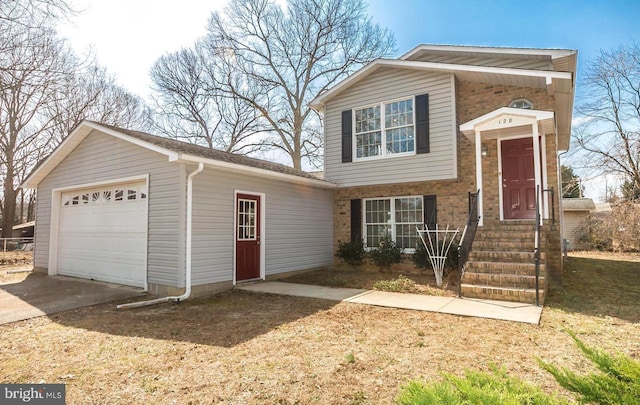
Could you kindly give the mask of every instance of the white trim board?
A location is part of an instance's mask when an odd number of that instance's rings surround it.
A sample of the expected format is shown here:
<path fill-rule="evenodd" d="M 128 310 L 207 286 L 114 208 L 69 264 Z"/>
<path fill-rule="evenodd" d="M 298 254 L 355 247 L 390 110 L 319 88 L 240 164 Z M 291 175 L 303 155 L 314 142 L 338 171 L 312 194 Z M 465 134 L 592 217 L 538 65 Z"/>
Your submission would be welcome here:
<path fill-rule="evenodd" d="M 233 203 L 233 213 L 234 217 L 231 238 L 233 242 L 232 275 L 232 284 L 237 285 L 236 274 L 236 242 L 237 214 L 237 195 L 240 194 L 252 195 L 260 198 L 260 280 L 266 280 L 266 243 L 267 239 L 266 230 L 266 194 L 264 193 L 234 189 L 232 205 Z"/>

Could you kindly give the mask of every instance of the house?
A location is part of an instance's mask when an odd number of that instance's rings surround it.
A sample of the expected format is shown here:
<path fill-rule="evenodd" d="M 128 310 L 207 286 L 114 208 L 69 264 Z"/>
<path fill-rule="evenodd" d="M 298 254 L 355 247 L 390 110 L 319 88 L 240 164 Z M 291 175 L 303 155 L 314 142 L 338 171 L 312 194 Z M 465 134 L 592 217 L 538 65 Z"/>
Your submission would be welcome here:
<path fill-rule="evenodd" d="M 572 50 L 420 45 L 397 59 L 377 59 L 312 100 L 311 106 L 324 116 L 325 156 L 325 180 L 337 185 L 334 212 L 334 242 L 362 239 L 369 248 L 375 247 L 382 237 L 389 235 L 407 252 L 412 252 L 418 242 L 415 227 L 425 224 L 463 228 L 469 219 L 471 195 L 477 193 L 478 228 L 462 283 L 463 296 L 530 302 L 536 299 L 536 281 L 544 297 L 547 276 L 561 279 L 562 269 L 559 198 L 558 151 L 568 150 L 573 106 L 577 52 Z M 541 242 L 539 260 L 534 255 L 537 231 Z"/>
<path fill-rule="evenodd" d="M 289 167 L 84 120 L 67 137 L 52 154 L 29 175 L 22 186 L 37 190 L 34 268 L 52 275 L 57 274 L 105 281 L 143 288 L 156 295 L 181 294 L 189 285 L 195 295 L 230 288 L 235 282 L 272 278 L 299 270 L 325 266 L 333 262 L 333 228 L 330 219 L 333 215 L 335 185 Z"/>
<path fill-rule="evenodd" d="M 588 198 L 562 198 L 563 227 L 563 240 L 566 241 L 568 250 L 583 250 L 587 247 L 583 240 L 588 231 L 587 227 L 590 216 L 590 212 L 597 209 L 592 199 Z"/>
<path fill-rule="evenodd" d="M 569 148 L 577 52 L 570 50 L 421 45 L 397 59 L 377 59 L 318 96 L 310 104 L 323 115 L 325 144 L 324 176 L 313 175 L 279 165 L 87 121 L 80 124 L 26 180 L 24 186 L 37 189 L 35 267 L 50 274 L 63 274 L 138 286 L 160 295 L 192 290 L 202 293 L 227 288 L 241 281 L 272 278 L 300 270 L 329 265 L 339 241 L 361 240 L 374 249 L 383 237 L 390 236 L 409 254 L 418 244 L 417 226 L 463 227 L 468 223 L 478 224 L 470 255 L 460 289 L 464 296 L 530 302 L 544 297 L 548 277 L 562 278 L 561 222 L 558 152 Z"/>

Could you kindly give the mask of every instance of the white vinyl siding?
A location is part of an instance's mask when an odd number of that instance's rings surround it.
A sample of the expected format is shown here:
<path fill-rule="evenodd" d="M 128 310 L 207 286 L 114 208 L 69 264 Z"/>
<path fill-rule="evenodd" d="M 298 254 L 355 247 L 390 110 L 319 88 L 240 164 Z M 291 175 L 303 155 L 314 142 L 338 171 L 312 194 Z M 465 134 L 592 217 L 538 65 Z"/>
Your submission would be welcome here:
<path fill-rule="evenodd" d="M 205 170 L 194 178 L 193 247 L 192 264 L 193 284 L 198 285 L 232 280 L 234 239 L 234 191 L 254 193 L 264 193 L 265 223 L 265 232 L 260 238 L 266 245 L 265 272 L 267 276 L 286 272 L 330 265 L 333 261 L 333 191 L 309 186 L 246 175 L 205 166 Z M 187 172 L 192 171 L 196 166 L 188 168 Z"/>
<path fill-rule="evenodd" d="M 50 238 L 51 202 L 53 189 L 95 183 L 107 182 L 115 179 L 149 175 L 147 270 L 148 282 L 166 285 L 177 285 L 185 272 L 177 269 L 184 269 L 184 250 L 180 241 L 183 237 L 179 232 L 184 232 L 183 203 L 185 196 L 181 165 L 168 162 L 167 157 L 122 140 L 94 131 L 87 136 L 38 186 L 38 199 L 36 211 L 36 227 L 34 261 L 35 267 L 48 268 Z"/>
<path fill-rule="evenodd" d="M 586 248 L 585 244 L 580 240 L 587 235 L 588 231 L 587 228 L 589 216 L 589 211 L 564 211 L 563 215 L 564 239 L 567 239 L 569 243 L 568 248 L 570 250 L 580 250 Z"/>
<path fill-rule="evenodd" d="M 457 177 L 457 144 L 454 99 L 454 75 L 401 69 L 385 68 L 373 73 L 334 98 L 327 105 L 325 113 L 325 178 L 343 187 L 417 181 L 453 179 Z M 342 163 L 341 112 L 364 106 L 376 105 L 386 100 L 403 100 L 418 94 L 429 94 L 429 127 L 430 153 L 418 154 L 412 153 L 387 159 L 368 159 L 346 163 Z"/>

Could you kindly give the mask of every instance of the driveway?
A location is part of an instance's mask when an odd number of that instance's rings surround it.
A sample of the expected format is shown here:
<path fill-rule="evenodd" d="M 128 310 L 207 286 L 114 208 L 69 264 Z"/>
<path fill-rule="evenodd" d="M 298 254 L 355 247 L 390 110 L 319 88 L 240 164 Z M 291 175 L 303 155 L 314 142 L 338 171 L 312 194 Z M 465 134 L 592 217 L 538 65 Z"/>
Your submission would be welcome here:
<path fill-rule="evenodd" d="M 3 324 L 88 306 L 139 296 L 144 294 L 141 289 L 114 284 L 60 276 L 50 276 L 34 272 L 25 279 L 19 282 L 7 284 L 0 284 L 0 325 Z"/>

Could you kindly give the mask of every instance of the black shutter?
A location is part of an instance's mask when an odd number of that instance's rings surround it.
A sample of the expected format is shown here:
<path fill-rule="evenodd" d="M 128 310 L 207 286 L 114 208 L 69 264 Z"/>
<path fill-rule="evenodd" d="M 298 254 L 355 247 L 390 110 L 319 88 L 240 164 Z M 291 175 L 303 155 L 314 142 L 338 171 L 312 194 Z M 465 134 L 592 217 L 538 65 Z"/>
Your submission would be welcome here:
<path fill-rule="evenodd" d="M 362 204 L 361 199 L 351 199 L 351 241 L 353 242 L 362 241 Z"/>
<path fill-rule="evenodd" d="M 352 162 L 352 110 L 342 111 L 342 162 L 345 163 Z"/>
<path fill-rule="evenodd" d="M 424 222 L 428 227 L 430 229 L 435 229 L 437 221 L 437 206 L 436 195 L 424 195 L 423 198 L 423 210 Z"/>
<path fill-rule="evenodd" d="M 416 119 L 416 138 L 417 140 L 416 153 L 421 154 L 430 152 L 429 131 L 429 98 L 427 93 L 423 95 L 419 95 L 415 97 Z"/>

